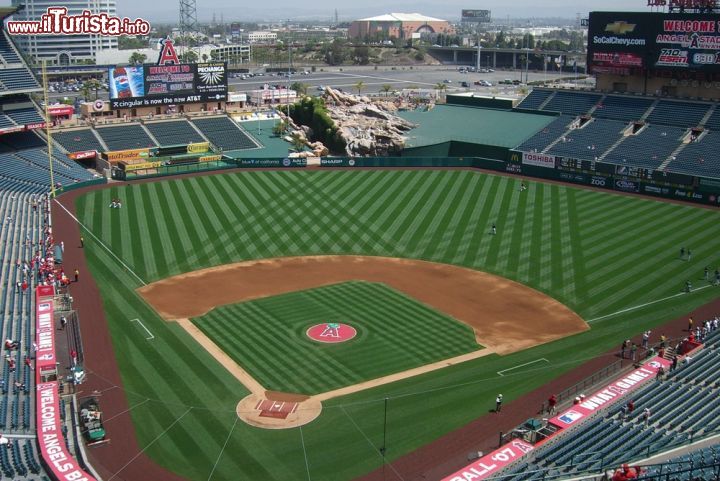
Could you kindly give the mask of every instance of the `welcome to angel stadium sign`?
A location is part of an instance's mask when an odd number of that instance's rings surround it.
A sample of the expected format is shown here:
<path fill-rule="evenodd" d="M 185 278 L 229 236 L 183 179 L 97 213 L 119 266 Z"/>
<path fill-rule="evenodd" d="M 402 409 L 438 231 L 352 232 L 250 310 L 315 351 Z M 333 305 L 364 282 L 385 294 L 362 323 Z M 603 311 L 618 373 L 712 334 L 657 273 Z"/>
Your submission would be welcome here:
<path fill-rule="evenodd" d="M 652 7 L 659 6 L 668 6 L 672 8 L 705 9 L 713 9 L 718 8 L 717 0 L 647 0 L 647 5 Z"/>

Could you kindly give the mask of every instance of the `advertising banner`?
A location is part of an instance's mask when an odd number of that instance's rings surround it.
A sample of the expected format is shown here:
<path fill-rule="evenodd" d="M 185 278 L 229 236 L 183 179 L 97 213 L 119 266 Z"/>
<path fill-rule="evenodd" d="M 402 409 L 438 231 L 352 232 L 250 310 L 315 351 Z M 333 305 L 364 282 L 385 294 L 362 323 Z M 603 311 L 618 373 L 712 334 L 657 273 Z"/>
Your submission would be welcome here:
<path fill-rule="evenodd" d="M 720 73 L 720 14 L 714 13 L 695 14 L 691 13 L 637 12 L 591 12 L 588 42 L 588 57 L 591 70 L 594 72 L 609 68 L 654 68 L 686 70 L 690 69 L 711 73 Z"/>
<path fill-rule="evenodd" d="M 519 439 L 515 439 L 498 449 L 467 466 L 463 469 L 443 479 L 442 481 L 457 481 L 480 480 L 488 478 L 509 465 L 534 449 L 532 445 Z"/>
<path fill-rule="evenodd" d="M 55 343 L 54 309 L 52 297 L 47 299 L 36 301 L 36 343 L 38 347 L 36 351 L 36 367 L 38 375 L 42 375 L 45 371 L 54 371 L 57 369 L 55 353 Z M 37 299 L 40 299 L 40 292 L 36 290 Z"/>
<path fill-rule="evenodd" d="M 553 424 L 562 428 L 566 428 L 613 404 L 626 394 L 637 390 L 646 383 L 653 379 L 661 366 L 665 369 L 669 368 L 670 364 L 668 360 L 657 356 L 651 360 L 623 377 L 614 381 L 603 389 L 586 398 L 584 402 L 577 404 L 548 421 Z"/>
<path fill-rule="evenodd" d="M 197 143 L 194 143 L 188 144 L 187 149 L 187 153 L 201 153 L 206 152 L 211 149 L 210 148 L 209 142 L 201 142 Z"/>
<path fill-rule="evenodd" d="M 149 157 L 149 148 L 144 148 L 142 149 L 131 149 L 119 151 L 114 151 L 106 152 L 107 160 L 111 162 L 124 161 L 134 160 Z"/>
<path fill-rule="evenodd" d="M 82 151 L 70 153 L 69 152 L 68 157 L 74 160 L 80 160 L 96 158 L 97 154 L 97 151 L 91 150 L 93 151 Z"/>
<path fill-rule="evenodd" d="M 465 23 L 491 23 L 491 10 L 463 9 L 461 12 L 461 21 Z"/>
<path fill-rule="evenodd" d="M 614 186 L 615 190 L 626 192 L 631 192 L 635 193 L 639 192 L 639 183 L 634 181 L 630 181 L 621 179 L 615 179 Z"/>
<path fill-rule="evenodd" d="M 212 62 L 208 63 L 169 65 L 147 65 L 130 67 L 114 67 L 109 69 L 110 103 L 112 109 L 167 105 L 195 102 L 222 101 L 227 100 L 227 67 L 225 62 Z"/>
<path fill-rule="evenodd" d="M 95 481 L 94 477 L 82 470 L 76 459 L 71 456 L 67 450 L 63 434 L 57 381 L 43 383 L 39 381 L 36 387 L 36 420 L 38 433 L 37 438 L 41 457 L 55 480 Z"/>
<path fill-rule="evenodd" d="M 218 154 L 214 155 L 210 155 L 199 157 L 198 160 L 199 162 L 203 162 L 218 161 L 222 159 L 222 155 Z"/>
<path fill-rule="evenodd" d="M 555 156 L 537 153 L 522 152 L 522 164 L 554 169 L 555 167 Z"/>

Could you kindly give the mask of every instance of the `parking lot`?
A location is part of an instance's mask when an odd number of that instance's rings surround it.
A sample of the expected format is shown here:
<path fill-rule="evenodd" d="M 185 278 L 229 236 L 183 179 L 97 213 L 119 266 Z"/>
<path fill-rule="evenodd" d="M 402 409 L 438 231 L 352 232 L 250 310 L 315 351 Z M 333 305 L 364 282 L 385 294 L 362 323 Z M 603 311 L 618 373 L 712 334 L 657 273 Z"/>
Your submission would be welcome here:
<path fill-rule="evenodd" d="M 411 88 L 432 89 L 441 82 L 446 86 L 447 92 L 476 91 L 486 94 L 501 95 L 516 95 L 520 85 L 503 85 L 502 81 L 521 81 L 521 71 L 498 71 L 484 73 L 470 72 L 462 73 L 455 67 L 444 66 L 442 67 L 392 67 L 365 68 L 351 67 L 324 67 L 304 76 L 300 69 L 290 77 L 266 74 L 262 76 L 245 79 L 237 78 L 230 78 L 229 83 L 234 86 L 234 91 L 247 91 L 261 88 L 265 85 L 274 86 L 286 86 L 297 81 L 308 85 L 310 93 L 318 92 L 320 87 L 329 86 L 357 94 L 356 86 L 357 82 L 363 82 L 362 93 L 381 93 L 384 85 L 390 85 L 393 91 Z M 522 82 L 529 81 L 550 80 L 573 75 L 565 73 L 545 72 L 522 72 Z M 492 85 L 475 85 L 476 81 L 484 81 Z M 468 87 L 462 86 L 464 81 Z"/>
<path fill-rule="evenodd" d="M 357 94 L 356 84 L 363 81 L 362 94 L 381 93 L 384 85 L 391 85 L 391 91 L 401 91 L 405 89 L 433 89 L 440 83 L 444 84 L 447 92 L 475 91 L 487 95 L 517 96 L 522 85 L 503 85 L 502 81 L 531 81 L 552 80 L 562 77 L 572 77 L 572 74 L 552 72 L 522 72 L 518 70 L 497 70 L 493 72 L 473 72 L 461 73 L 456 66 L 389 67 L 328 67 L 324 66 L 311 73 L 310 68 L 296 67 L 296 72 L 289 78 L 285 75 L 265 73 L 261 76 L 255 76 L 247 79 L 231 76 L 228 80 L 231 91 L 240 92 L 263 88 L 264 85 L 286 87 L 296 81 L 308 84 L 308 94 L 319 94 L 324 86 L 328 86 Z M 69 85 L 54 83 L 49 93 L 53 99 L 82 97 L 81 84 Z M 100 99 L 108 99 L 108 92 L 103 84 L 97 93 Z M 475 82 L 486 82 L 491 85 L 476 85 Z M 94 100 L 96 92 L 92 91 L 89 97 Z M 464 81 L 468 86 L 463 86 Z"/>

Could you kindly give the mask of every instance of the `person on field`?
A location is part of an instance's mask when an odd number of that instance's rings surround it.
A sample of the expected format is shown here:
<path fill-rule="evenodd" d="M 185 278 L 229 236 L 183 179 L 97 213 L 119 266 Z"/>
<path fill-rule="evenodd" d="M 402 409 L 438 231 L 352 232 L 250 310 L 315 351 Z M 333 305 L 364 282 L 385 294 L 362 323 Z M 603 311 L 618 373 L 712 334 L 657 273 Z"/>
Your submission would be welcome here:
<path fill-rule="evenodd" d="M 496 235 L 497 231 L 495 223 L 493 223 L 491 227 L 491 233 L 492 235 Z"/>
<path fill-rule="evenodd" d="M 642 347 L 647 350 L 649 345 L 649 337 L 651 333 L 651 331 L 647 330 L 648 331 L 644 331 L 642 338 Z"/>
<path fill-rule="evenodd" d="M 687 280 L 685 284 L 685 291 L 686 293 L 690 293 L 692 290 L 692 284 L 690 280 Z"/>
<path fill-rule="evenodd" d="M 685 248 L 683 247 L 681 247 L 680 252 L 680 258 L 681 260 L 684 259 L 685 255 Z"/>
<path fill-rule="evenodd" d="M 688 318 L 688 332 L 691 332 L 693 328 L 694 322 L 694 320 L 692 316 Z"/>
<path fill-rule="evenodd" d="M 636 344 L 633 342 L 631 345 L 630 351 L 631 355 L 631 359 L 632 361 L 636 361 L 637 351 L 638 348 Z"/>
<path fill-rule="evenodd" d="M 495 412 L 497 413 L 501 412 L 503 400 L 503 396 L 502 394 L 498 394 L 498 395 L 496 398 L 496 405 Z"/>
<path fill-rule="evenodd" d="M 685 259 L 689 262 L 691 260 L 692 252 L 688 247 L 687 252 L 687 259 Z"/>
<path fill-rule="evenodd" d="M 76 268 L 74 271 L 74 279 L 76 283 L 79 282 L 79 270 Z"/>
<path fill-rule="evenodd" d="M 80 236 L 80 247 L 83 248 L 84 246 L 84 237 L 82 236 Z"/>

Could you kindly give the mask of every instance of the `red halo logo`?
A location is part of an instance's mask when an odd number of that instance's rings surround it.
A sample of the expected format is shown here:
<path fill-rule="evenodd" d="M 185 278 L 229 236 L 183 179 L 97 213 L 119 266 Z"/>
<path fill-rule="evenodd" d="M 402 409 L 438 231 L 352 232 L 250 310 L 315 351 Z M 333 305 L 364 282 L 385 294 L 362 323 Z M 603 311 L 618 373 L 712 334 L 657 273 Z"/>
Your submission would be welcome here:
<path fill-rule="evenodd" d="M 311 339 L 318 342 L 329 343 L 340 343 L 348 341 L 354 338 L 357 334 L 357 330 L 353 327 L 349 325 L 340 323 L 323 323 L 311 327 L 306 331 L 306 335 Z"/>

